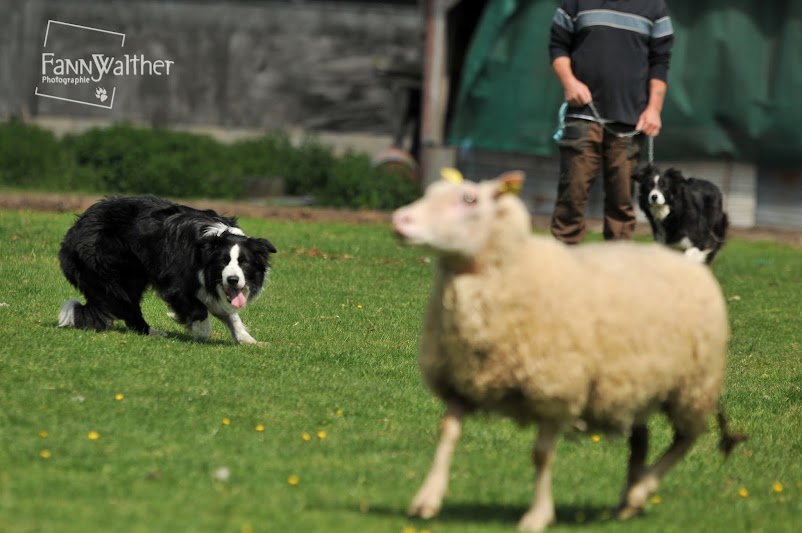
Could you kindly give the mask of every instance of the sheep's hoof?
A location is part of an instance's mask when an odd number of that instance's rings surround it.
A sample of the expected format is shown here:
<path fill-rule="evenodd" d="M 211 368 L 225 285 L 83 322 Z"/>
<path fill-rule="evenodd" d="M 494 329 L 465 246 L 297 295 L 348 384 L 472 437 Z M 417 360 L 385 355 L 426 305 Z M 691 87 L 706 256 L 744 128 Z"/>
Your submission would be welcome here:
<path fill-rule="evenodd" d="M 627 520 L 636 516 L 643 511 L 643 507 L 638 507 L 632 506 L 626 503 L 627 502 L 622 502 L 616 510 L 615 513 L 616 518 L 621 521 Z"/>
<path fill-rule="evenodd" d="M 440 505 L 435 505 L 425 502 L 420 502 L 416 499 L 410 506 L 407 512 L 408 516 L 413 517 L 419 517 L 425 519 L 430 519 L 436 516 L 440 510 Z"/>
<path fill-rule="evenodd" d="M 656 492 L 659 484 L 658 478 L 651 476 L 645 476 L 635 483 L 628 487 L 616 512 L 617 519 L 622 520 L 626 520 L 635 516 L 642 512 L 649 497 Z"/>
<path fill-rule="evenodd" d="M 539 533 L 545 530 L 547 526 L 555 522 L 555 514 L 553 509 L 546 511 L 539 511 L 531 510 L 522 517 L 518 524 L 518 530 L 522 532 L 531 533 Z"/>
<path fill-rule="evenodd" d="M 408 510 L 409 517 L 419 517 L 425 519 L 429 519 L 434 517 L 440 512 L 444 490 L 440 490 L 439 487 L 428 484 L 424 484 L 415 496 Z"/>

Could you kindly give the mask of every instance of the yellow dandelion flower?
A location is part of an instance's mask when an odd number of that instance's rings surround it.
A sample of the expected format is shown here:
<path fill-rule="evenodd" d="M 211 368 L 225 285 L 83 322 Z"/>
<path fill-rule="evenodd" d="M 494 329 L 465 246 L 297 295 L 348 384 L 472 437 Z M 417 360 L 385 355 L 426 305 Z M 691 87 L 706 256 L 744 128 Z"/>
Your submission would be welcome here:
<path fill-rule="evenodd" d="M 294 486 L 298 485 L 300 480 L 298 476 L 293 474 L 288 477 L 287 481 L 289 485 Z"/>
<path fill-rule="evenodd" d="M 591 437 L 591 441 L 594 443 L 599 443 L 601 439 L 601 436 L 597 434 L 593 434 Z"/>
<path fill-rule="evenodd" d="M 431 533 L 431 530 L 425 529 L 421 530 L 417 533 Z"/>
<path fill-rule="evenodd" d="M 263 432 L 265 428 L 263 424 L 258 424 L 257 426 L 256 424 L 255 430 L 259 432 Z"/>
<path fill-rule="evenodd" d="M 310 441 L 312 437 L 311 436 L 309 433 L 305 432 L 301 435 L 302 440 L 306 441 Z"/>
<path fill-rule="evenodd" d="M 746 498 L 749 496 L 749 492 L 747 488 L 745 487 L 741 487 L 738 491 L 738 496 L 740 496 L 742 498 Z"/>
<path fill-rule="evenodd" d="M 47 431 L 43 430 L 39 432 L 38 436 L 43 439 L 49 438 L 48 437 L 49 435 Z"/>
<path fill-rule="evenodd" d="M 651 499 L 652 504 L 657 505 L 658 505 L 663 502 L 661 496 L 657 495 L 654 495 Z"/>
<path fill-rule="evenodd" d="M 96 431 L 93 430 L 88 433 L 87 438 L 90 440 L 97 440 L 100 438 L 100 434 Z"/>
<path fill-rule="evenodd" d="M 336 409 L 335 414 L 337 416 L 342 416 L 343 414 L 343 410 L 341 408 L 337 408 L 339 409 Z"/>
<path fill-rule="evenodd" d="M 40 457 L 43 459 L 47 459 L 51 458 L 51 454 L 50 450 L 46 449 L 44 449 L 40 451 Z"/>
<path fill-rule="evenodd" d="M 783 492 L 784 488 L 783 484 L 779 481 L 775 481 L 772 486 L 773 492 L 778 494 L 782 492 Z"/>
<path fill-rule="evenodd" d="M 405 526 L 402 530 L 402 532 L 400 533 L 417 533 L 415 528 L 410 526 Z"/>
<path fill-rule="evenodd" d="M 319 430 L 317 433 L 317 437 L 320 439 L 324 439 L 327 438 L 327 432 L 323 430 Z"/>
<path fill-rule="evenodd" d="M 358 309 L 362 309 L 364 307 L 360 304 L 358 304 L 357 307 Z"/>
<path fill-rule="evenodd" d="M 118 401 L 120 401 L 124 399 L 124 394 L 120 393 L 117 393 L 115 396 L 115 400 Z"/>
<path fill-rule="evenodd" d="M 253 533 L 254 530 L 252 525 L 250 524 L 244 524 L 241 528 L 241 533 Z"/>
<path fill-rule="evenodd" d="M 226 426 L 230 425 L 231 422 L 229 418 L 226 417 L 222 419 L 222 424 Z"/>

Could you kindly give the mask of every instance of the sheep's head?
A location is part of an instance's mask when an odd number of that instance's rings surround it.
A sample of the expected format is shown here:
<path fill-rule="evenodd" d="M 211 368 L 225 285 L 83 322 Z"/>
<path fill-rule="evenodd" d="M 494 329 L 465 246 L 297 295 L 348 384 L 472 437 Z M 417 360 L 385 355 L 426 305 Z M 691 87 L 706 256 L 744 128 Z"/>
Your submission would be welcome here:
<path fill-rule="evenodd" d="M 524 174 L 520 171 L 507 172 L 495 179 L 477 183 L 463 180 L 459 172 L 453 169 L 442 169 L 442 179 L 430 185 L 422 198 L 395 211 L 392 220 L 395 234 L 406 244 L 424 246 L 444 255 L 470 259 L 478 255 L 491 242 L 512 240 L 518 244 L 517 239 L 521 236 L 528 237 L 531 227 L 529 213 L 516 194 L 523 184 Z"/>

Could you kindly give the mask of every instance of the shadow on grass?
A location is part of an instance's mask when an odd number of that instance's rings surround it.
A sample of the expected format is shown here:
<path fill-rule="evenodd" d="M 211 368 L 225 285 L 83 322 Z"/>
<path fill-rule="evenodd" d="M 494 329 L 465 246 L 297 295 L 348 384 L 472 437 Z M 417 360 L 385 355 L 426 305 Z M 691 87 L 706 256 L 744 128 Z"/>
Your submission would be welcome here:
<path fill-rule="evenodd" d="M 473 504 L 469 502 L 456 502 L 451 504 L 445 503 L 439 514 L 435 518 L 428 520 L 417 518 L 408 519 L 419 526 L 432 525 L 439 523 L 456 524 L 493 524 L 514 527 L 523 516 L 528 509 L 522 506 L 506 504 Z M 617 522 L 613 515 L 614 508 L 589 504 L 585 505 L 556 505 L 556 525 L 579 528 L 608 523 Z M 368 513 L 385 516 L 401 517 L 406 516 L 406 509 L 383 507 L 370 507 Z M 643 515 L 639 515 L 631 520 L 637 520 Z"/>
<path fill-rule="evenodd" d="M 141 338 L 152 338 L 154 342 L 174 340 L 194 344 L 213 346 L 222 346 L 224 345 L 237 346 L 227 335 L 225 338 L 211 338 L 201 341 L 195 339 L 188 333 L 182 331 L 176 332 L 163 332 L 163 335 L 142 335 L 120 324 L 114 324 L 105 330 L 98 331 L 90 329 L 79 329 L 71 327 L 59 327 L 57 322 L 54 321 L 49 323 L 43 324 L 43 327 L 57 330 L 74 331 L 82 331 L 102 335 L 112 333 Z"/>

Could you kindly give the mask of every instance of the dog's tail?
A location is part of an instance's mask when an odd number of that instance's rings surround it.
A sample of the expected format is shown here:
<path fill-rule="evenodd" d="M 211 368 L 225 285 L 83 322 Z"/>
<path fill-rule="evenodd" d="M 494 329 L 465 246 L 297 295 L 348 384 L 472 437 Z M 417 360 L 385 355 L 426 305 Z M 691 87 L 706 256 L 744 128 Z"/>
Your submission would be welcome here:
<path fill-rule="evenodd" d="M 78 300 L 72 299 L 65 302 L 60 311 L 58 325 L 60 327 L 72 327 L 80 329 L 91 329 L 99 331 L 107 329 L 111 320 L 105 313 L 98 309 L 89 305 L 82 305 Z"/>
<path fill-rule="evenodd" d="M 728 457 L 736 445 L 749 439 L 748 435 L 741 433 L 731 433 L 728 427 L 728 422 L 725 415 L 723 407 L 720 400 L 719 400 L 717 408 L 717 420 L 721 436 L 719 443 L 719 448 L 726 457 Z"/>
<path fill-rule="evenodd" d="M 728 216 L 726 212 L 722 212 L 721 217 L 717 222 L 713 229 L 713 232 L 717 240 L 722 243 L 725 241 L 727 232 L 729 228 L 729 220 Z"/>
<path fill-rule="evenodd" d="M 729 220 L 727 215 L 725 212 L 721 212 L 721 216 L 712 227 L 710 233 L 713 243 L 715 243 L 711 252 L 706 256 L 706 263 L 710 264 L 719 250 L 724 244 L 726 239 L 726 235 L 729 227 Z"/>

